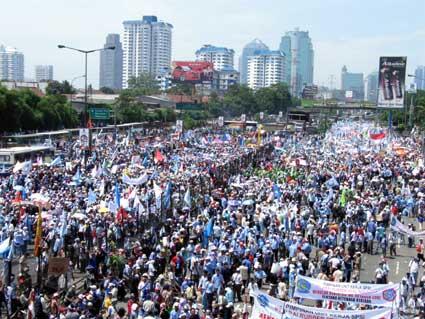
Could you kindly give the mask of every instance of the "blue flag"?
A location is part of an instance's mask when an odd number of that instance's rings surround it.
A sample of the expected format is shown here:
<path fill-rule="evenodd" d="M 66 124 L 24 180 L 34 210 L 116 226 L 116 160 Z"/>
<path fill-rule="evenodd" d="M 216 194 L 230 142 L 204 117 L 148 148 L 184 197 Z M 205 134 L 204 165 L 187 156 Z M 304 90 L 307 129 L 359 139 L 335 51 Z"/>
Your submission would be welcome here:
<path fill-rule="evenodd" d="M 188 188 L 184 196 L 184 202 L 187 208 L 188 206 L 189 210 L 191 207 L 191 201 L 192 201 L 191 199 L 190 188 Z"/>
<path fill-rule="evenodd" d="M 149 165 L 148 160 L 148 159 L 146 155 L 145 154 L 142 164 L 145 168 L 148 167 L 148 163 Z"/>
<path fill-rule="evenodd" d="M 203 242 L 203 246 L 206 247 L 208 246 L 209 236 L 210 238 L 213 233 L 214 221 L 215 220 L 211 217 L 208 222 L 204 230 Z"/>
<path fill-rule="evenodd" d="M 96 195 L 96 193 L 91 189 L 90 188 L 88 195 L 88 205 L 91 205 L 95 203 L 97 198 Z"/>
<path fill-rule="evenodd" d="M 163 208 L 166 209 L 170 209 L 171 207 L 171 201 L 172 183 L 170 182 L 168 182 L 163 196 Z"/>
<path fill-rule="evenodd" d="M 116 209 L 119 209 L 120 207 L 120 189 L 117 181 L 115 184 L 115 201 Z"/>
<path fill-rule="evenodd" d="M 81 176 L 80 169 L 78 168 L 76 173 L 73 177 L 72 179 L 78 186 L 81 182 Z"/>
<path fill-rule="evenodd" d="M 57 250 L 55 251 L 59 251 L 63 246 L 64 242 L 64 238 L 67 233 L 67 212 L 64 211 L 62 215 L 62 226 L 60 232 L 60 244 Z"/>
<path fill-rule="evenodd" d="M 280 198 L 282 194 L 280 188 L 277 184 L 274 184 L 273 187 L 274 198 L 276 199 L 280 199 Z"/>
<path fill-rule="evenodd" d="M 60 156 L 56 157 L 50 164 L 50 166 L 62 165 L 61 164 L 62 161 Z"/>

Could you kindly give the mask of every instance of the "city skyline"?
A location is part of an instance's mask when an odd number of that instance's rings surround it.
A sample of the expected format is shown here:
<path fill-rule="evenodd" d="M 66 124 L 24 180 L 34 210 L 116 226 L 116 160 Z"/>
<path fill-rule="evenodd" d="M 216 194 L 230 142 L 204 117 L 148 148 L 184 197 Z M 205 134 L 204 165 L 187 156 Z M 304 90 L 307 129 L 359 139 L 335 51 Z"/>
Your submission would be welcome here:
<path fill-rule="evenodd" d="M 368 74 L 377 69 L 379 56 L 407 56 L 408 73 L 413 73 L 416 67 L 424 64 L 425 50 L 424 38 L 425 30 L 421 22 L 422 14 L 425 10 L 425 2 L 418 0 L 401 3 L 393 0 L 372 2 L 358 1 L 354 3 L 334 0 L 326 0 L 316 3 L 266 0 L 264 4 L 256 3 L 247 4 L 241 0 L 236 0 L 229 3 L 222 0 L 218 0 L 216 6 L 210 6 L 205 2 L 188 1 L 183 11 L 180 2 L 172 0 L 160 0 L 155 2 L 130 0 L 119 3 L 109 0 L 102 1 L 96 0 L 88 2 L 79 0 L 64 4 L 67 10 L 63 10 L 62 1 L 45 0 L 42 4 L 34 0 L 18 0 L 6 4 L 0 15 L 0 28 L 12 30 L 2 35 L 2 44 L 15 47 L 25 55 L 26 78 L 35 78 L 34 74 L 28 73 L 38 64 L 54 64 L 56 80 L 69 80 L 83 72 L 83 57 L 68 52 L 65 57 L 57 50 L 57 44 L 61 43 L 83 49 L 102 48 L 105 36 L 109 33 L 123 34 L 122 22 L 126 20 L 140 19 L 145 15 L 157 15 L 160 19 L 173 25 L 173 45 L 172 60 L 193 60 L 193 52 L 203 45 L 209 43 L 235 50 L 235 62 L 238 60 L 244 46 L 257 37 L 273 50 L 277 49 L 281 38 L 285 33 L 298 27 L 302 30 L 309 31 L 315 53 L 314 66 L 314 84 L 329 86 L 329 75 L 335 75 L 334 83 L 338 83 L 342 65 L 347 64 L 351 69 Z M 89 56 L 89 66 L 88 79 L 97 88 L 99 77 L 99 55 Z M 18 18 L 20 22 L 19 28 L 10 28 Z M 28 34 L 28 28 L 35 31 Z M 82 81 L 75 84 L 81 87 Z M 32 25 L 38 26 L 38 31 Z M 55 16 L 48 13 L 55 12 Z"/>

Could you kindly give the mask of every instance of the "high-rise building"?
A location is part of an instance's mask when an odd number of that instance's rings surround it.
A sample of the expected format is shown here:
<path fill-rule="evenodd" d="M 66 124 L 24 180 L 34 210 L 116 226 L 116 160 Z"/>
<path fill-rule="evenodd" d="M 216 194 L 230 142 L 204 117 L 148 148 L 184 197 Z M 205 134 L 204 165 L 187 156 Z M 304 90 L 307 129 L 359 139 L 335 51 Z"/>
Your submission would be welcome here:
<path fill-rule="evenodd" d="M 366 77 L 365 86 L 365 100 L 376 104 L 378 96 L 379 73 L 377 72 L 372 72 Z"/>
<path fill-rule="evenodd" d="M 213 63 L 215 70 L 219 71 L 223 69 L 234 69 L 234 50 L 223 47 L 218 47 L 210 45 L 205 45 L 200 49 L 195 52 L 196 57 L 196 61 L 204 61 Z"/>
<path fill-rule="evenodd" d="M 214 71 L 213 80 L 213 87 L 216 91 L 220 92 L 224 92 L 228 90 L 231 86 L 239 83 L 239 79 L 240 75 L 239 72 L 234 69 L 235 68 L 223 68 L 219 71 Z"/>
<path fill-rule="evenodd" d="M 277 83 L 283 82 L 285 78 L 285 58 L 283 52 L 277 51 L 264 50 L 262 51 L 256 51 L 254 55 L 247 56 L 247 85 L 254 90 L 270 86 Z"/>
<path fill-rule="evenodd" d="M 364 86 L 363 73 L 354 73 L 348 72 L 348 68 L 344 65 L 341 71 L 341 89 L 344 91 L 352 91 L 352 98 L 357 99 L 363 99 L 364 97 Z"/>
<path fill-rule="evenodd" d="M 10 47 L 6 47 L 0 44 L 0 80 L 17 81 L 24 81 L 24 55 L 15 48 Z"/>
<path fill-rule="evenodd" d="M 425 66 L 418 66 L 415 71 L 415 75 L 414 82 L 417 90 L 425 90 Z"/>
<path fill-rule="evenodd" d="M 255 52 L 267 50 L 269 50 L 269 49 L 262 41 L 258 39 L 254 39 L 253 41 L 249 43 L 243 48 L 242 53 L 239 59 L 239 64 L 240 80 L 241 84 L 247 84 L 247 76 L 248 60 L 248 56 L 256 55 L 255 54 Z"/>
<path fill-rule="evenodd" d="M 172 37 L 172 32 L 173 26 L 169 23 L 158 21 L 157 16 L 143 16 L 142 20 L 128 21 L 123 22 L 124 27 L 123 46 L 123 88 L 127 88 L 129 79 L 137 76 L 143 73 L 148 73 L 154 76 L 161 75 L 164 69 L 169 69 L 171 65 Z"/>
<path fill-rule="evenodd" d="M 53 66 L 51 65 L 36 65 L 35 68 L 35 74 L 36 82 L 43 82 L 52 81 L 53 79 Z"/>
<path fill-rule="evenodd" d="M 122 46 L 120 40 L 120 36 L 117 34 L 108 34 L 106 38 L 106 42 L 104 46 L 105 49 L 112 46 L 116 48 L 113 50 L 104 50 L 100 52 L 100 67 L 99 88 L 106 87 L 113 89 L 118 89 L 118 90 L 122 88 L 122 73 L 123 53 Z"/>
<path fill-rule="evenodd" d="M 285 55 L 287 63 L 286 64 L 286 73 L 285 82 L 289 84 L 292 95 L 300 96 L 305 85 L 313 85 L 314 53 L 314 52 L 311 40 L 308 31 L 301 31 L 297 28 L 293 31 L 289 31 L 281 38 L 280 49 Z"/>

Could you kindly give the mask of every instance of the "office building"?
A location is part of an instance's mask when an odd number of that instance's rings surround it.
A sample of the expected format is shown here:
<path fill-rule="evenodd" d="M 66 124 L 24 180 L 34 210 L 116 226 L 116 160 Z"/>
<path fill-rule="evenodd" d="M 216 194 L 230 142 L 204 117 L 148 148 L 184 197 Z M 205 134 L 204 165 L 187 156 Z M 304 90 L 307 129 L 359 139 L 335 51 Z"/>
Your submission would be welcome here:
<path fill-rule="evenodd" d="M 213 89 L 221 93 L 225 92 L 233 85 L 238 84 L 240 80 L 240 76 L 239 72 L 234 69 L 235 68 L 223 68 L 219 71 L 214 71 L 213 80 Z"/>
<path fill-rule="evenodd" d="M 45 82 L 52 81 L 53 79 L 53 66 L 51 65 L 36 65 L 35 68 L 35 76 L 36 82 Z"/>
<path fill-rule="evenodd" d="M 196 57 L 196 61 L 204 61 L 213 63 L 215 70 L 219 71 L 223 69 L 233 69 L 234 65 L 234 50 L 222 47 L 218 47 L 210 45 L 205 45 L 200 49 L 195 52 Z"/>
<path fill-rule="evenodd" d="M 259 51 L 269 50 L 269 49 L 262 41 L 258 39 L 254 39 L 253 41 L 249 43 L 243 48 L 242 53 L 239 59 L 239 63 L 240 81 L 241 84 L 247 84 L 247 76 L 248 60 L 248 56 L 256 55 L 254 54 Z"/>
<path fill-rule="evenodd" d="M 172 32 L 173 26 L 169 23 L 158 21 L 157 16 L 144 16 L 141 20 L 123 21 L 124 31 L 124 35 L 122 40 L 123 44 L 123 79 L 122 84 L 123 88 L 127 88 L 129 79 L 137 76 L 143 73 L 147 73 L 153 76 L 161 75 L 162 70 L 171 66 L 172 36 Z"/>
<path fill-rule="evenodd" d="M 106 42 L 103 48 L 114 47 L 116 48 L 113 50 L 104 50 L 100 52 L 100 67 L 99 88 L 106 87 L 113 89 L 118 90 L 122 88 L 122 73 L 123 53 L 122 46 L 120 40 L 120 36 L 117 34 L 108 34 L 106 38 Z"/>
<path fill-rule="evenodd" d="M 378 94 L 379 78 L 379 73 L 377 72 L 373 72 L 367 76 L 365 82 L 365 95 L 364 99 L 372 103 L 377 103 Z"/>
<path fill-rule="evenodd" d="M 341 72 L 341 90 L 345 91 L 347 96 L 351 98 L 359 100 L 363 100 L 364 96 L 364 86 L 363 73 L 354 73 L 348 72 L 348 68 L 344 65 Z"/>
<path fill-rule="evenodd" d="M 13 81 L 24 81 L 24 55 L 15 48 L 10 47 L 6 47 L 0 44 L 0 80 Z"/>
<path fill-rule="evenodd" d="M 298 28 L 293 31 L 289 31 L 281 38 L 280 49 L 285 55 L 286 61 L 286 73 L 285 82 L 289 84 L 291 93 L 296 96 L 300 96 L 305 85 L 313 85 L 314 56 L 314 52 L 311 40 L 308 31 L 300 31 Z"/>
<path fill-rule="evenodd" d="M 417 90 L 425 90 L 425 66 L 418 66 L 415 71 L 415 75 L 414 82 Z"/>
<path fill-rule="evenodd" d="M 262 51 L 256 51 L 254 55 L 248 56 L 247 61 L 247 85 L 254 90 L 270 86 L 277 83 L 283 82 L 285 78 L 285 59 L 284 54 L 280 51 L 276 51 L 264 50 Z"/>

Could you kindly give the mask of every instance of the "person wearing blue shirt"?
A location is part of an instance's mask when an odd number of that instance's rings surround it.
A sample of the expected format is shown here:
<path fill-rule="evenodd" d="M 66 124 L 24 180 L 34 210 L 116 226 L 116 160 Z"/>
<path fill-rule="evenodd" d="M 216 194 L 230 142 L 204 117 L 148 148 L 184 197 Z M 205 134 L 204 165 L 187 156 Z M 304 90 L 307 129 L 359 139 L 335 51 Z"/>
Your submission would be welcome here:
<path fill-rule="evenodd" d="M 297 252 L 297 248 L 298 248 L 296 243 L 295 242 L 291 244 L 289 248 L 289 256 L 290 258 L 295 257 L 295 256 Z"/>

